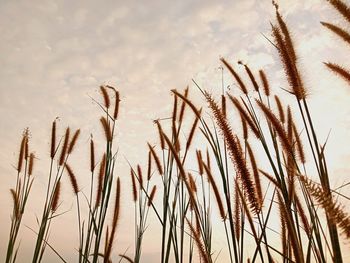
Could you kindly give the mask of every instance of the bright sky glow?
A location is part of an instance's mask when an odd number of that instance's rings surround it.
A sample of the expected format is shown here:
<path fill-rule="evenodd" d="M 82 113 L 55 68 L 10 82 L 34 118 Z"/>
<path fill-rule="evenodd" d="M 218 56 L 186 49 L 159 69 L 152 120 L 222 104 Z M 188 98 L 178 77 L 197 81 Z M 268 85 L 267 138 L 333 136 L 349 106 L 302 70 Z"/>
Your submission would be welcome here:
<path fill-rule="evenodd" d="M 31 132 L 31 145 L 38 158 L 35 170 L 36 180 L 21 233 L 22 239 L 19 262 L 26 262 L 25 258 L 32 255 L 34 234 L 24 226 L 36 227 L 35 215 L 40 216 L 44 189 L 49 162 L 50 123 L 58 116 L 61 135 L 66 126 L 83 129 L 74 160 L 78 180 L 83 186 L 88 183 L 88 149 L 90 132 L 97 138 L 103 138 L 99 122 L 100 110 L 92 101 L 90 97 L 99 99 L 98 88 L 100 84 L 109 84 L 118 88 L 121 94 L 121 109 L 117 135 L 120 152 L 117 174 L 122 178 L 126 177 L 124 191 L 122 195 L 122 218 L 118 232 L 116 253 L 123 253 L 128 247 L 131 252 L 133 244 L 129 223 L 133 215 L 126 209 L 131 203 L 127 158 L 134 166 L 138 163 L 145 164 L 147 141 L 157 143 L 156 130 L 151 120 L 170 116 L 172 98 L 170 89 L 181 90 L 190 85 L 190 97 L 197 103 L 203 102 L 191 81 L 193 77 L 203 88 L 220 95 L 221 75 L 219 59 L 221 55 L 234 64 L 238 59 L 248 63 L 254 71 L 264 67 L 275 91 L 286 85 L 276 51 L 263 35 L 270 37 L 270 21 L 274 21 L 274 11 L 270 0 L 208 1 L 75 1 L 52 0 L 48 1 L 12 1 L 2 0 L 0 4 L 0 117 L 1 121 L 0 141 L 0 255 L 4 255 L 9 230 L 12 202 L 9 190 L 14 185 L 16 173 L 15 168 L 21 135 L 24 127 L 29 127 Z M 347 58 L 349 49 L 320 25 L 320 21 L 341 21 L 326 2 L 316 0 L 298 1 L 280 0 L 281 12 L 290 26 L 296 45 L 320 139 L 324 142 L 329 132 L 328 155 L 333 186 L 339 186 L 349 178 L 350 142 L 350 89 L 323 66 L 322 62 L 330 60 L 350 66 Z M 74 262 L 76 253 L 73 249 L 77 244 L 75 212 L 69 212 L 53 223 L 51 242 L 69 261 Z M 158 262 L 159 241 L 151 232 L 146 232 L 143 262 Z M 73 195 L 68 185 L 61 194 L 66 198 L 62 209 L 70 209 L 74 204 Z M 46 262 L 60 262 L 48 249 Z M 234 90 L 232 78 L 225 72 L 224 82 Z M 214 238 L 216 247 L 220 247 L 223 237 Z M 278 91 L 287 101 L 290 96 L 282 91 Z"/>

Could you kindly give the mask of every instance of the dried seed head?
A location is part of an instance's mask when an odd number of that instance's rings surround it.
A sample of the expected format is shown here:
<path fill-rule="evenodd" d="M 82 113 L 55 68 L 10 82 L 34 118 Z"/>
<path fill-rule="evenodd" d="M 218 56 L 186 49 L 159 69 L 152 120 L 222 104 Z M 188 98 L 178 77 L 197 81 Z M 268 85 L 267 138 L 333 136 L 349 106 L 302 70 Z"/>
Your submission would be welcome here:
<path fill-rule="evenodd" d="M 327 62 L 329 63 L 324 63 L 331 71 L 342 78 L 350 85 L 350 71 L 341 66 L 334 63 Z"/>
<path fill-rule="evenodd" d="M 235 98 L 229 94 L 228 95 L 231 101 L 237 109 L 241 115 L 245 120 L 249 127 L 257 138 L 260 138 L 260 133 L 258 128 L 257 127 L 257 126 L 247 112 L 245 111 L 240 102 L 237 98 Z"/>
<path fill-rule="evenodd" d="M 184 100 L 181 105 L 179 117 L 179 122 L 180 124 L 183 120 L 185 109 L 186 103 Z M 186 98 L 188 97 L 188 95 L 189 87 L 187 86 L 186 88 L 183 96 Z"/>
<path fill-rule="evenodd" d="M 272 111 L 265 105 L 261 102 L 257 100 L 256 101 L 257 103 L 260 108 L 261 108 L 267 119 L 271 124 L 272 126 L 276 131 L 279 137 L 283 148 L 287 154 L 292 155 L 293 155 L 293 149 L 289 141 L 285 130 L 281 123 Z"/>
<path fill-rule="evenodd" d="M 202 155 L 200 150 L 196 150 L 196 155 L 198 164 L 199 174 L 202 175 L 203 175 L 203 166 Z"/>
<path fill-rule="evenodd" d="M 244 140 L 247 140 L 248 138 L 248 132 L 247 123 L 243 115 L 241 113 L 240 116 L 241 121 L 242 125 L 243 135 Z"/>
<path fill-rule="evenodd" d="M 100 90 L 104 100 L 104 104 L 107 109 L 110 107 L 110 100 L 107 90 L 105 86 L 100 86 Z"/>
<path fill-rule="evenodd" d="M 255 192 L 256 196 L 259 206 L 259 211 L 261 210 L 263 203 L 263 197 L 260 179 L 259 173 L 255 157 L 253 152 L 249 143 L 247 141 L 247 148 L 249 156 L 249 160 L 250 159 L 253 172 L 255 187 Z"/>
<path fill-rule="evenodd" d="M 18 173 L 20 173 L 22 169 L 24 157 L 25 157 L 26 148 L 28 139 L 28 137 L 27 133 L 23 133 L 20 149 L 18 161 L 17 168 Z"/>
<path fill-rule="evenodd" d="M 283 123 L 285 123 L 285 116 L 282 104 L 278 96 L 276 95 L 274 96 L 276 104 L 278 109 L 280 120 Z"/>
<path fill-rule="evenodd" d="M 263 70 L 260 70 L 259 72 L 260 78 L 264 88 L 264 92 L 267 97 L 271 96 L 270 95 L 270 88 L 269 83 L 267 79 L 266 75 Z"/>
<path fill-rule="evenodd" d="M 211 95 L 205 92 L 205 96 L 210 108 L 212 111 L 217 124 L 219 127 L 226 141 L 229 155 L 235 167 L 238 176 L 242 181 L 244 187 L 247 193 L 248 198 L 251 209 L 256 213 L 258 212 L 259 206 L 256 198 L 254 192 L 254 187 L 249 170 L 248 170 L 238 137 L 234 135 L 230 126 L 227 121 L 223 116 L 217 104 L 211 96 Z"/>
<path fill-rule="evenodd" d="M 350 7 L 346 5 L 343 1 L 339 0 L 328 0 L 328 2 L 344 17 L 350 24 Z"/>
<path fill-rule="evenodd" d="M 107 142 L 111 142 L 112 140 L 112 134 L 110 126 L 106 118 L 101 116 L 100 121 L 103 127 L 105 134 Z"/>
<path fill-rule="evenodd" d="M 204 245 L 201 239 L 201 238 L 200 234 L 187 218 L 186 217 L 186 221 L 190 229 L 190 231 L 198 249 L 200 257 L 200 261 L 204 263 L 208 263 L 211 262 L 210 257 L 207 253 Z M 197 227 L 198 229 L 198 226 Z"/>
<path fill-rule="evenodd" d="M 303 146 L 300 135 L 297 130 L 296 126 L 293 122 L 293 128 L 294 136 L 296 140 L 296 146 L 300 162 L 304 164 L 306 163 L 306 160 Z"/>
<path fill-rule="evenodd" d="M 345 212 L 343 207 L 336 201 L 334 199 L 331 194 L 324 191 L 321 186 L 312 181 L 306 177 L 300 176 L 301 181 L 303 182 L 306 188 L 310 194 L 319 204 L 326 212 L 332 223 L 337 224 L 342 231 L 342 234 L 349 239 L 350 237 L 350 215 L 346 212 Z"/>
<path fill-rule="evenodd" d="M 285 34 L 284 30 L 272 25 L 272 33 L 275 40 L 275 44 L 277 47 L 285 72 L 288 82 L 291 88 L 290 93 L 294 94 L 298 100 L 304 99 L 306 96 L 306 92 L 303 86 L 303 84 L 297 68 L 296 59 L 293 57 L 295 53 L 292 44 L 288 42 L 287 38 Z"/>
<path fill-rule="evenodd" d="M 29 155 L 29 137 L 27 133 L 29 132 L 26 132 L 26 137 L 24 151 L 24 158 L 27 162 Z M 28 131 L 27 128 L 26 131 Z"/>
<path fill-rule="evenodd" d="M 58 207 L 58 203 L 60 195 L 61 189 L 61 183 L 62 182 L 58 181 L 55 188 L 53 198 L 53 200 L 51 204 L 51 210 L 53 213 L 56 212 L 56 211 Z"/>
<path fill-rule="evenodd" d="M 189 199 L 191 207 L 196 209 L 197 211 L 198 209 L 196 201 L 194 194 L 189 185 L 183 165 L 178 155 L 178 152 L 177 152 L 169 138 L 165 135 L 167 134 L 163 134 L 165 142 L 166 142 L 172 155 L 173 156 L 179 171 L 179 179 L 183 180 L 183 182 L 184 182 L 189 194 Z"/>
<path fill-rule="evenodd" d="M 95 157 L 94 142 L 92 137 L 91 135 L 90 144 L 90 171 L 93 172 L 95 168 Z"/>
<path fill-rule="evenodd" d="M 71 128 L 67 127 L 66 132 L 64 137 L 64 141 L 61 151 L 61 153 L 59 161 L 59 165 L 62 166 L 65 161 L 67 151 L 68 147 L 70 133 L 70 129 Z"/>
<path fill-rule="evenodd" d="M 222 112 L 225 118 L 227 118 L 226 102 L 226 98 L 225 95 L 221 95 L 221 104 Z"/>
<path fill-rule="evenodd" d="M 281 234 L 282 248 L 283 252 L 287 254 L 288 252 L 288 248 L 287 243 L 288 245 L 287 238 L 287 231 L 286 220 L 288 220 L 284 217 L 283 210 L 284 209 L 280 209 L 279 214 L 281 215 L 279 215 L 281 226 Z M 279 201 L 279 206 L 281 206 L 281 204 Z"/>
<path fill-rule="evenodd" d="M 293 123 L 293 118 L 290 106 L 288 106 L 287 111 L 287 134 L 290 145 L 293 147 L 293 152 L 295 147 L 294 148 L 293 135 L 293 127 L 292 129 Z"/>
<path fill-rule="evenodd" d="M 240 88 L 244 94 L 248 94 L 248 93 L 247 89 L 245 85 L 238 74 L 235 71 L 231 65 L 223 58 L 220 59 L 230 72 L 234 77 L 235 79 L 238 83 Z"/>
<path fill-rule="evenodd" d="M 105 175 L 106 167 L 106 154 L 104 154 L 102 158 L 102 160 L 100 164 L 99 174 L 98 179 L 97 191 L 96 195 L 95 208 L 99 206 L 101 201 L 102 189 Z"/>
<path fill-rule="evenodd" d="M 179 93 L 174 89 L 172 91 L 175 95 L 183 100 L 192 110 L 195 115 L 196 115 L 199 119 L 201 115 L 199 111 L 189 99 L 183 95 Z"/>
<path fill-rule="evenodd" d="M 120 179 L 119 177 L 117 178 L 116 189 L 115 204 L 114 208 L 113 225 L 114 228 L 117 224 L 117 222 L 119 218 L 120 208 L 120 202 L 121 186 Z"/>
<path fill-rule="evenodd" d="M 56 149 L 56 120 L 54 120 L 52 124 L 51 139 L 51 148 L 50 155 L 51 159 L 53 159 L 55 155 Z"/>
<path fill-rule="evenodd" d="M 118 118 L 119 108 L 120 100 L 120 96 L 118 91 L 116 91 L 115 94 L 115 106 L 113 118 L 116 120 Z"/>
<path fill-rule="evenodd" d="M 34 161 L 35 157 L 34 153 L 31 153 L 29 157 L 29 162 L 28 175 L 31 176 L 33 171 Z"/>
<path fill-rule="evenodd" d="M 130 172 L 132 184 L 132 188 L 133 200 L 135 203 L 137 200 L 137 191 L 135 179 L 135 175 L 132 168 L 131 167 L 131 172 Z"/>
<path fill-rule="evenodd" d="M 147 181 L 148 181 L 150 180 L 152 175 L 151 171 L 152 167 L 151 160 L 151 153 L 149 150 L 148 155 L 148 159 L 147 174 Z"/>
<path fill-rule="evenodd" d="M 153 158 L 156 164 L 157 169 L 160 175 L 164 174 L 163 173 L 162 165 L 161 164 L 160 160 L 153 147 L 148 143 L 148 146 L 152 156 L 153 156 Z"/>
<path fill-rule="evenodd" d="M 115 95 L 115 106 L 113 115 L 113 119 L 116 120 L 118 117 L 119 110 L 120 96 L 119 91 L 117 91 L 114 87 L 107 85 L 106 86 L 106 87 L 112 89 L 114 91 Z"/>
<path fill-rule="evenodd" d="M 143 187 L 143 178 L 141 166 L 138 164 L 137 167 L 137 172 L 139 181 L 140 189 L 144 188 Z"/>
<path fill-rule="evenodd" d="M 266 172 L 260 169 L 259 168 L 259 172 L 262 174 L 274 184 L 277 188 L 281 189 L 281 185 L 280 184 L 273 176 Z"/>
<path fill-rule="evenodd" d="M 324 22 L 321 22 L 321 24 L 334 33 L 344 40 L 347 44 L 350 44 L 350 34 L 341 28 L 333 24 Z"/>
<path fill-rule="evenodd" d="M 67 164 L 65 164 L 65 167 L 69 177 L 72 187 L 73 190 L 76 195 L 78 194 L 79 190 L 76 178 L 71 167 Z"/>
<path fill-rule="evenodd" d="M 191 129 L 186 143 L 186 149 L 190 149 L 189 148 L 192 142 L 194 135 L 196 129 L 198 125 L 198 123 L 200 119 L 196 116 Z M 200 109 L 199 113 L 201 113 L 201 110 L 203 109 Z"/>
<path fill-rule="evenodd" d="M 297 211 L 297 213 L 300 218 L 304 228 L 304 230 L 307 234 L 309 236 L 311 234 L 310 225 L 309 225 L 307 217 L 302 205 L 299 198 L 297 194 L 296 193 L 294 197 Z"/>
<path fill-rule="evenodd" d="M 172 113 L 172 121 L 174 122 L 176 121 L 177 113 L 177 106 L 178 102 L 177 100 L 177 96 L 174 96 L 173 112 Z"/>
<path fill-rule="evenodd" d="M 188 173 L 189 183 L 190 186 L 193 192 L 197 192 L 197 189 L 196 184 L 193 177 L 191 173 Z"/>
<path fill-rule="evenodd" d="M 238 189 L 238 184 L 234 184 L 234 217 L 235 229 L 235 233 L 237 240 L 240 240 L 241 226 L 241 206 L 240 197 Z"/>
<path fill-rule="evenodd" d="M 225 212 L 222 200 L 217 186 L 211 172 L 208 167 L 204 164 L 203 165 L 203 166 L 207 174 L 208 178 L 208 180 L 210 184 L 211 185 L 216 199 L 220 214 L 222 220 L 224 221 L 226 218 Z"/>
<path fill-rule="evenodd" d="M 153 202 L 154 196 L 155 198 L 156 188 L 157 190 L 156 185 L 154 185 L 151 192 L 149 196 L 148 203 L 147 205 L 150 206 Z"/>
<path fill-rule="evenodd" d="M 284 38 L 284 41 L 285 45 L 290 57 L 294 63 L 295 63 L 297 59 L 296 54 L 294 50 L 294 47 L 293 42 L 291 38 L 290 33 L 286 24 L 278 10 L 278 6 L 276 4 L 276 16 L 279 26 L 280 29 L 283 34 Z"/>
<path fill-rule="evenodd" d="M 111 261 L 110 258 L 113 246 L 114 240 L 115 235 L 119 217 L 120 211 L 120 191 L 121 187 L 120 185 L 120 181 L 119 177 L 117 178 L 116 191 L 115 201 L 113 217 L 112 228 L 110 236 L 104 257 L 105 260 L 108 260 L 105 262 L 109 262 Z"/>
<path fill-rule="evenodd" d="M 163 135 L 162 135 L 163 133 L 162 128 L 160 124 L 159 120 L 154 120 L 154 122 L 157 126 L 159 137 L 162 151 L 163 150 L 165 149 L 165 145 Z"/>
<path fill-rule="evenodd" d="M 69 155 L 73 150 L 77 140 L 80 134 L 80 129 L 78 129 L 73 136 L 73 137 L 69 145 L 68 152 Z"/>
<path fill-rule="evenodd" d="M 175 150 L 179 153 L 181 149 L 180 144 L 179 131 L 176 125 L 176 122 L 174 121 L 172 121 L 172 138 L 173 136 Z"/>
<path fill-rule="evenodd" d="M 20 213 L 19 200 L 18 196 L 15 190 L 14 189 L 10 189 L 11 194 L 12 196 L 14 208 L 13 211 L 14 209 L 14 214 L 13 216 L 18 219 L 20 217 Z"/>
<path fill-rule="evenodd" d="M 254 76 L 249 67 L 245 64 L 244 65 L 245 69 L 253 85 L 254 89 L 254 90 L 258 92 L 259 90 L 259 85 L 258 85 L 256 80 Z"/>
<path fill-rule="evenodd" d="M 253 218 L 251 212 L 251 211 L 248 206 L 249 204 L 248 200 L 246 200 L 246 198 L 243 194 L 239 187 L 236 187 L 238 193 L 240 197 L 241 203 L 243 209 L 242 209 L 245 213 L 245 215 L 248 221 L 251 228 L 252 233 L 254 237 L 254 238 L 258 238 L 257 235 L 254 225 Z M 235 179 L 235 184 L 238 185 L 237 179 L 236 181 Z M 255 212 L 254 209 L 253 212 Z M 249 194 L 248 196 L 249 199 Z M 250 193 L 246 193 L 248 194 Z"/>

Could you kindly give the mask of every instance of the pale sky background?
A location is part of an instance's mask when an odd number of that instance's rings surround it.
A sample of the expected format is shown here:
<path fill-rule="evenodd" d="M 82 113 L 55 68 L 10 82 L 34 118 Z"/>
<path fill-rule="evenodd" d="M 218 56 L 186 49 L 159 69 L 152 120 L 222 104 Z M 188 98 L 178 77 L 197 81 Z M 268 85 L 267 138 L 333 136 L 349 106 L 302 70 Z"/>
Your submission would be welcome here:
<path fill-rule="evenodd" d="M 122 178 L 122 214 L 115 255 L 121 253 L 129 247 L 130 256 L 133 248 L 130 222 L 133 216 L 127 209 L 131 204 L 129 174 L 123 155 L 133 164 L 145 163 L 147 141 L 154 143 L 158 140 L 152 120 L 170 115 L 172 97 L 169 91 L 174 88 L 181 90 L 190 85 L 190 95 L 197 104 L 202 102 L 198 92 L 190 81 L 193 77 L 204 89 L 220 94 L 221 76 L 219 57 L 224 56 L 241 72 L 235 62 L 240 59 L 249 64 L 254 71 L 265 68 L 274 90 L 288 99 L 289 95 L 280 92 L 279 87 L 286 86 L 276 52 L 261 33 L 270 36 L 270 21 L 274 21 L 274 10 L 270 0 L 190 1 L 13 1 L 0 0 L 0 116 L 1 120 L 0 139 L 0 256 L 5 255 L 12 205 L 9 189 L 14 187 L 16 172 L 13 166 L 16 164 L 21 135 L 24 128 L 29 127 L 31 131 L 31 146 L 38 158 L 35 168 L 35 182 L 20 234 L 22 241 L 18 262 L 26 262 L 25 258 L 31 256 L 35 235 L 23 225 L 35 227 L 35 215 L 40 215 L 49 162 L 49 143 L 51 122 L 56 116 L 60 117 L 59 125 L 61 135 L 68 124 L 73 129 L 82 128 L 78 149 L 72 156 L 72 165 L 82 186 L 87 184 L 89 162 L 88 157 L 89 134 L 93 133 L 96 138 L 103 138 L 99 121 L 100 111 L 88 96 L 99 99 L 98 88 L 100 84 L 109 84 L 118 88 L 121 94 L 121 110 L 116 139 L 121 150 L 116 174 Z M 310 102 L 320 140 L 324 141 L 331 128 L 331 134 L 328 146 L 328 158 L 333 186 L 338 186 L 349 179 L 350 142 L 350 88 L 326 70 L 321 62 L 329 60 L 347 64 L 349 48 L 321 26 L 319 21 L 342 21 L 326 2 L 317 0 L 297 1 L 284 0 L 279 2 L 283 14 L 292 31 L 309 94 Z M 63 210 L 73 206 L 73 210 L 53 222 L 51 243 L 68 261 L 75 262 L 77 242 L 75 204 L 68 180 L 61 195 L 64 199 Z M 147 231 L 145 235 L 144 262 L 158 262 L 160 240 L 154 232 Z M 219 234 L 214 237 L 214 247 L 220 247 L 224 242 L 224 235 Z M 48 249 L 44 262 L 60 262 Z M 225 73 L 225 84 L 232 84 L 232 78 Z"/>

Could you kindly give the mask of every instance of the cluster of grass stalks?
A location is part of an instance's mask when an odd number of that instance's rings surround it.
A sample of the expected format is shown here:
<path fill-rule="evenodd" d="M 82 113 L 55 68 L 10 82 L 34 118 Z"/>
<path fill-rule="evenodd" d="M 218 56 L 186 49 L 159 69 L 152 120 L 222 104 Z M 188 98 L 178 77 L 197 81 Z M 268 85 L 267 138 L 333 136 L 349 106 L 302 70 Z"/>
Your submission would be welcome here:
<path fill-rule="evenodd" d="M 296 101 L 291 105 L 286 105 L 270 86 L 266 73 L 262 69 L 256 74 L 240 60 L 237 67 L 242 67 L 247 74 L 242 77 L 228 60 L 221 58 L 222 64 L 231 74 L 241 91 L 241 96 L 234 96 L 228 92 L 221 95 L 220 101 L 193 81 L 208 104 L 200 108 L 191 101 L 188 87 L 182 92 L 171 90 L 174 100 L 171 118 L 153 121 L 159 135 L 159 145 L 148 144 L 148 158 L 147 167 L 130 165 L 131 194 L 134 205 L 134 250 L 115 257 L 112 251 L 120 213 L 120 199 L 121 183 L 114 173 L 116 154 L 113 150 L 114 132 L 119 110 L 119 93 L 111 86 L 100 86 L 103 102 L 99 104 L 104 114 L 100 120 L 105 136 L 106 147 L 100 162 L 96 162 L 94 141 L 92 135 L 90 143 L 90 164 L 91 180 L 89 193 L 82 193 L 69 161 L 80 132 L 76 131 L 71 138 L 69 127 L 62 138 L 56 139 L 56 120 L 52 125 L 49 177 L 42 218 L 38 222 L 37 239 L 32 261 L 41 263 L 47 245 L 65 262 L 64 257 L 49 244 L 49 231 L 54 219 L 62 214 L 59 210 L 61 177 L 66 173 L 70 180 L 76 200 L 79 242 L 77 252 L 77 262 L 110 262 L 114 261 L 142 262 L 142 241 L 147 232 L 148 213 L 154 213 L 160 227 L 159 254 L 160 262 L 211 262 L 220 261 L 220 251 L 216 251 L 212 242 L 220 221 L 225 234 L 222 249 L 228 252 L 228 262 L 343 262 L 340 237 L 350 238 L 350 217 L 337 199 L 350 199 L 331 188 L 326 159 L 326 143 L 320 143 L 308 102 L 307 92 L 298 65 L 298 59 L 288 27 L 274 2 L 277 19 L 272 26 L 272 42 L 279 54 L 289 87 L 285 89 Z M 18 249 L 17 238 L 22 218 L 33 181 L 33 164 L 35 156 L 28 151 L 29 134 L 26 130 L 22 139 L 17 170 L 18 174 L 15 188 L 11 190 L 14 205 L 12 215 L 6 262 L 15 262 Z M 350 23 L 350 7 L 338 0 L 329 0 L 330 4 Z M 322 22 L 322 24 L 349 44 L 350 37 L 346 30 L 332 23 Z M 328 61 L 325 66 L 350 83 L 350 72 L 343 67 Z M 81 205 L 87 206 L 89 212 L 85 219 L 80 210 Z M 112 225 L 106 225 L 106 215 L 112 216 Z M 276 234 L 280 237 L 280 246 L 275 246 Z M 204 117 L 202 112 L 207 109 L 211 117 Z M 277 215 L 279 219 L 278 228 L 273 220 Z M 264 158 L 257 155 L 258 149 L 264 153 Z M 232 122 L 233 111 L 239 118 Z M 263 171 L 260 167 L 262 158 L 265 163 Z M 309 172 L 317 173 L 318 179 L 310 180 L 315 176 Z M 115 198 L 110 197 L 115 187 Z M 197 168 L 192 169 L 194 161 Z M 114 104 L 110 101 L 114 96 Z"/>
<path fill-rule="evenodd" d="M 15 188 L 9 189 L 13 199 L 13 210 L 11 218 L 11 225 L 7 251 L 6 256 L 6 262 L 15 262 L 16 260 L 19 247 L 16 243 L 22 219 L 33 181 L 33 176 L 32 178 L 35 157 L 34 153 L 29 153 L 29 131 L 30 130 L 26 129 L 23 134 L 20 147 L 19 156 L 18 155 L 17 174 Z"/>
<path fill-rule="evenodd" d="M 101 126 L 105 134 L 105 149 L 101 156 L 101 161 L 97 162 L 95 158 L 96 154 L 93 137 L 91 134 L 90 147 L 90 170 L 91 174 L 90 191 L 86 194 L 81 192 L 72 166 L 69 162 L 69 158 L 73 151 L 80 134 L 79 128 L 71 136 L 71 129 L 67 127 L 63 136 L 59 138 L 57 134 L 57 121 L 53 120 L 51 135 L 50 162 L 46 192 L 43 204 L 43 210 L 41 219 L 37 218 L 38 230 L 30 228 L 37 236 L 32 259 L 32 262 L 42 262 L 47 245 L 65 263 L 63 256 L 51 246 L 49 241 L 50 229 L 55 218 L 63 215 L 66 211 L 60 211 L 61 198 L 61 180 L 63 176 L 68 176 L 76 201 L 78 228 L 77 234 L 79 238 L 77 262 L 99 262 L 101 257 L 105 263 L 110 261 L 120 210 L 120 198 L 121 184 L 119 178 L 115 179 L 114 170 L 117 153 L 113 151 L 114 133 L 119 111 L 119 92 L 110 86 L 101 86 L 100 89 L 104 103 L 98 103 L 104 113 L 100 120 Z M 11 221 L 11 228 L 7 251 L 6 262 L 15 262 L 19 244 L 16 248 L 17 237 L 25 207 L 33 181 L 33 166 L 35 157 L 33 153 L 28 154 L 29 131 L 25 130 L 23 136 L 20 149 L 17 171 L 16 189 L 11 189 L 14 205 Z M 115 183 L 116 187 L 114 205 L 113 210 L 109 212 L 111 203 L 111 195 Z M 86 205 L 89 212 L 86 219 L 81 216 L 81 205 Z M 105 224 L 108 213 L 112 215 L 113 220 L 111 226 Z M 114 108 L 111 109 L 110 93 L 114 93 Z M 97 165 L 98 169 L 97 175 L 95 171 Z"/>

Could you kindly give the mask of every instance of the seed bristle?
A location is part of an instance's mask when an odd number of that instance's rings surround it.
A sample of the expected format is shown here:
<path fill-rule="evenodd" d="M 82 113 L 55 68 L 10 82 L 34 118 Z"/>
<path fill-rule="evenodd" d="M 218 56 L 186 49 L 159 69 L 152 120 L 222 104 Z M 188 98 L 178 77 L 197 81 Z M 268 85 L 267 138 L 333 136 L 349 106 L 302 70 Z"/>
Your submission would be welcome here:
<path fill-rule="evenodd" d="M 66 157 L 69 141 L 70 132 L 70 128 L 68 127 L 67 127 L 64 138 L 64 142 L 61 150 L 61 153 L 59 161 L 59 165 L 62 166 L 64 164 Z"/>
<path fill-rule="evenodd" d="M 91 135 L 90 144 L 90 171 L 93 172 L 94 172 L 95 166 L 95 151 L 94 142 L 92 137 Z"/>
<path fill-rule="evenodd" d="M 68 155 L 69 153 L 70 155 L 73 150 L 78 138 L 80 134 L 80 129 L 78 129 L 74 134 L 72 139 L 69 145 L 68 151 Z"/>
<path fill-rule="evenodd" d="M 264 92 L 267 97 L 271 96 L 270 95 L 270 88 L 269 83 L 266 76 L 265 72 L 263 70 L 259 70 L 259 73 L 262 84 L 263 82 Z"/>
<path fill-rule="evenodd" d="M 52 124 L 51 137 L 51 146 L 50 155 L 51 159 L 53 159 L 55 155 L 56 151 L 56 120 L 54 120 Z"/>
<path fill-rule="evenodd" d="M 246 87 L 244 83 L 240 77 L 233 68 L 224 58 L 220 58 L 220 59 L 222 62 L 234 77 L 235 79 L 238 83 L 240 88 L 244 94 L 248 94 L 247 88 Z"/>
<path fill-rule="evenodd" d="M 328 63 L 324 63 L 331 71 L 342 78 L 350 85 L 350 71 L 339 65 L 335 63 L 326 62 Z"/>
<path fill-rule="evenodd" d="M 29 165 L 28 172 L 28 176 L 31 176 L 33 172 L 34 161 L 35 157 L 34 153 L 31 153 L 29 157 Z"/>
<path fill-rule="evenodd" d="M 95 209 L 100 205 L 102 192 L 103 183 L 105 175 L 106 165 L 106 154 L 104 154 L 101 161 L 100 166 L 98 178 L 98 182 L 97 189 L 95 205 Z"/>
<path fill-rule="evenodd" d="M 151 206 L 151 205 L 153 202 L 154 196 L 155 198 L 156 190 L 157 190 L 156 185 L 154 185 L 149 196 L 148 202 L 147 205 L 150 206 Z"/>
<path fill-rule="evenodd" d="M 100 86 L 100 90 L 102 94 L 104 100 L 104 104 L 107 109 L 110 107 L 110 100 L 107 90 L 105 86 Z"/>
<path fill-rule="evenodd" d="M 51 204 L 51 210 L 53 213 L 56 212 L 56 211 L 58 207 L 58 202 L 60 197 L 61 187 L 61 183 L 59 180 L 56 185 L 53 197 L 53 200 Z"/>
<path fill-rule="evenodd" d="M 111 129 L 109 123 L 105 117 L 101 117 L 100 120 L 101 123 L 103 127 L 105 135 L 107 142 L 111 142 L 112 140 L 112 134 Z"/>
<path fill-rule="evenodd" d="M 65 166 L 67 172 L 70 179 L 70 180 L 72 187 L 73 190 L 76 195 L 78 194 L 79 190 L 77 181 L 73 171 L 70 165 L 66 163 Z"/>
<path fill-rule="evenodd" d="M 328 0 L 328 2 L 344 17 L 350 24 L 350 7 L 343 2 L 344 1 L 338 0 Z"/>
<path fill-rule="evenodd" d="M 152 156 L 153 156 L 153 158 L 156 164 L 156 166 L 160 175 L 164 174 L 163 173 L 162 165 L 161 164 L 160 160 L 153 147 L 148 143 L 148 146 Z"/>
<path fill-rule="evenodd" d="M 131 169 L 130 176 L 131 174 L 132 188 L 133 201 L 136 202 L 137 200 L 137 189 L 136 185 L 135 176 L 133 169 L 131 167 L 130 171 Z"/>

